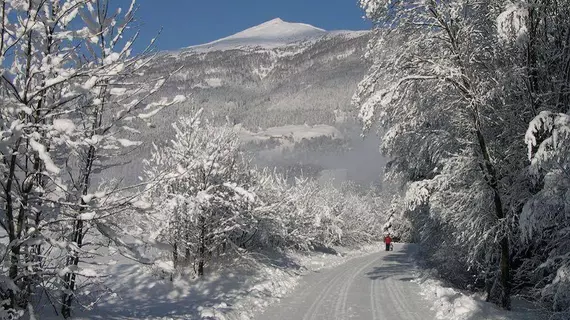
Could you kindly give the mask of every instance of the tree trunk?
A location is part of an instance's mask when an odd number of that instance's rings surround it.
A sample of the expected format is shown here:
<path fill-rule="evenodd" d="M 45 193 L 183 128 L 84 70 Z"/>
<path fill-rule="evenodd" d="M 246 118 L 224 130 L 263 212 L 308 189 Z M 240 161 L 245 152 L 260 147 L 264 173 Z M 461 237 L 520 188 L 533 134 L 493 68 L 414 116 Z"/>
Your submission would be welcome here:
<path fill-rule="evenodd" d="M 5 208 L 7 233 L 9 238 L 10 248 L 10 255 L 9 278 L 15 283 L 18 276 L 18 271 L 20 256 L 20 245 L 15 243 L 18 238 L 17 236 L 16 223 L 14 213 L 15 213 L 12 196 L 12 187 L 14 183 L 17 157 L 16 154 L 19 148 L 22 139 L 18 139 L 10 157 L 10 165 L 9 174 L 7 178 L 6 186 L 4 190 L 6 199 L 6 206 Z M 8 290 L 8 293 L 10 301 L 8 308 L 14 308 L 16 305 L 16 293 L 12 290 Z"/>
<path fill-rule="evenodd" d="M 61 309 L 63 317 L 67 319 L 71 317 L 71 312 L 76 282 L 76 274 L 73 272 L 68 272 L 64 278 L 64 288 L 65 290 L 62 296 L 62 307 Z M 90 175 L 92 171 L 92 168 L 95 157 L 95 149 L 92 145 L 89 149 L 84 171 L 84 176 L 82 177 L 81 194 L 83 195 L 87 195 L 90 183 Z M 73 231 L 71 235 L 71 241 L 76 243 L 78 248 L 82 248 L 83 244 L 83 240 L 85 233 L 83 220 L 76 219 Z M 66 266 L 78 266 L 79 258 L 78 252 L 72 252 L 67 259 Z M 86 204 L 82 199 L 80 200 L 81 206 L 78 211 L 80 213 L 84 211 L 84 207 Z"/>
<path fill-rule="evenodd" d="M 205 217 L 201 216 L 200 219 L 200 242 L 199 253 L 198 272 L 198 276 L 201 276 L 200 277 L 204 275 L 204 270 L 206 247 L 206 230 Z"/>
<path fill-rule="evenodd" d="M 71 318 L 71 313 L 74 294 L 76 282 L 76 274 L 73 272 L 68 272 L 64 278 L 65 287 L 65 291 L 62 298 L 62 309 L 61 307 L 62 316 L 66 319 Z M 77 243 L 78 248 L 81 248 L 83 243 L 84 231 L 83 220 L 77 220 L 74 227 L 73 236 L 73 241 Z M 68 257 L 67 266 L 77 266 L 79 262 L 79 258 L 78 253 L 74 253 Z"/>
<path fill-rule="evenodd" d="M 190 236 L 190 232 L 189 228 L 187 228 L 184 230 L 185 238 L 185 252 L 184 250 L 185 258 L 185 265 L 188 266 L 191 264 L 191 247 L 190 245 L 191 241 Z"/>
<path fill-rule="evenodd" d="M 491 302 L 491 297 L 494 284 L 495 280 L 495 276 L 492 276 L 491 268 L 488 265 L 487 268 L 485 276 L 485 287 L 486 297 L 485 301 L 487 302 Z"/>
<path fill-rule="evenodd" d="M 172 250 L 173 258 L 173 271 L 170 275 L 170 281 L 173 281 L 174 276 L 174 272 L 175 273 L 179 263 L 178 246 L 178 242 L 175 241 L 173 245 L 173 252 Z"/>
<path fill-rule="evenodd" d="M 173 253 L 172 251 L 173 257 L 173 266 L 175 270 L 178 266 L 178 259 L 179 261 L 178 253 L 178 242 L 175 241 L 173 245 Z"/>
<path fill-rule="evenodd" d="M 529 83 L 529 98 L 533 109 L 533 113 L 536 115 L 539 104 L 537 99 L 539 98 L 538 93 L 539 93 L 538 78 L 538 67 L 537 63 L 538 59 L 536 45 L 537 47 L 537 36 L 538 23 L 537 19 L 538 13 L 536 12 L 537 8 L 532 6 L 530 6 L 528 10 L 528 20 L 527 24 L 528 32 L 527 34 L 528 38 L 528 42 L 526 56 L 527 54 L 527 66 L 526 70 Z"/>
<path fill-rule="evenodd" d="M 511 292 L 510 257 L 509 242 L 508 237 L 504 236 L 501 240 L 501 260 L 500 264 L 501 276 L 502 291 L 501 300 L 501 306 L 507 310 L 511 310 Z"/>
<path fill-rule="evenodd" d="M 498 187 L 498 182 L 496 170 L 492 163 L 486 144 L 486 141 L 479 127 L 479 123 L 476 121 L 476 132 L 479 145 L 481 151 L 484 159 L 485 177 L 487 183 L 494 193 L 494 201 L 495 213 L 498 220 L 502 220 L 506 218 L 503 207 L 501 198 Z M 510 273 L 510 252 L 508 235 L 504 234 L 500 240 L 500 276 L 502 291 L 500 305 L 505 309 L 510 310 L 511 306 L 510 297 L 511 288 Z"/>

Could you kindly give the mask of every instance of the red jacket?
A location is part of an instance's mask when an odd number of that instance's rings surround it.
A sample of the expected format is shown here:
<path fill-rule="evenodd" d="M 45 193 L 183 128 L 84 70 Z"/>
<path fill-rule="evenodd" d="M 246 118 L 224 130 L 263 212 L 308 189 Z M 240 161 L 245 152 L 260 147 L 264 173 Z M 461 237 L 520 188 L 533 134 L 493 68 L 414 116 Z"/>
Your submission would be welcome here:
<path fill-rule="evenodd" d="M 390 238 L 392 237 L 387 236 L 384 238 L 384 242 L 387 244 L 391 244 L 392 239 Z"/>

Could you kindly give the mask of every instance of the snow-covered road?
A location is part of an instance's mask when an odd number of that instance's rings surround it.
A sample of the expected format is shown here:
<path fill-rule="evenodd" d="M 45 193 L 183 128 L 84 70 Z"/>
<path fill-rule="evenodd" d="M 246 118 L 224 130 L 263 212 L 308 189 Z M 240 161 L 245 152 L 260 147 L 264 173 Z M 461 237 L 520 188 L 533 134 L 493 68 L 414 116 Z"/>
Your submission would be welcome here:
<path fill-rule="evenodd" d="M 276 304 L 268 307 L 265 312 L 257 316 L 256 320 L 340 320 L 350 319 L 383 320 L 415 320 L 434 319 L 435 315 L 430 309 L 427 302 L 421 297 L 419 285 L 414 282 L 412 258 L 414 247 L 410 245 L 395 244 L 394 251 L 388 252 L 384 251 L 353 259 L 337 267 L 308 275 L 300 282 L 296 290 Z"/>

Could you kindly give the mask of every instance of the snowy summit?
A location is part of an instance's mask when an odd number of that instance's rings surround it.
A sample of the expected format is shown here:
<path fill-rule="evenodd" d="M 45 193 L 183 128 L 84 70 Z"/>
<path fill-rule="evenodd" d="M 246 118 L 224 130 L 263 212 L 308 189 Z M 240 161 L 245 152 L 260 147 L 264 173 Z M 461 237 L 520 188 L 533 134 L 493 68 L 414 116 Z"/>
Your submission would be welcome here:
<path fill-rule="evenodd" d="M 229 37 L 219 40 L 220 41 L 236 40 L 240 41 L 249 41 L 256 40 L 268 42 L 283 43 L 293 42 L 322 35 L 327 32 L 325 30 L 306 24 L 300 23 L 292 23 L 286 22 L 279 18 L 277 18 L 235 34 Z"/>
<path fill-rule="evenodd" d="M 232 35 L 206 44 L 189 47 L 189 49 L 217 49 L 215 50 L 245 47 L 257 47 L 270 48 L 282 46 L 292 43 L 321 37 L 327 34 L 327 31 L 308 24 L 300 23 L 292 23 L 284 21 L 280 18 L 276 18 Z"/>

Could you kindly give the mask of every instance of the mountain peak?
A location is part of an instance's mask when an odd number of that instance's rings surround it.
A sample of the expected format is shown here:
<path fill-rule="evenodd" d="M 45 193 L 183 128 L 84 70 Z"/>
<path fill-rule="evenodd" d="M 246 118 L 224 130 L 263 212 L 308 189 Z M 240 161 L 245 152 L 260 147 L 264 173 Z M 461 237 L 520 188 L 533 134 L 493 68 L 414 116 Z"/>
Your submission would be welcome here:
<path fill-rule="evenodd" d="M 300 38 L 321 35 L 327 31 L 308 24 L 286 22 L 280 18 L 276 18 L 237 33 L 224 39 L 233 38 L 254 38 L 277 39 L 281 39 L 285 40 L 289 38 L 294 38 L 291 40 L 299 40 Z"/>
<path fill-rule="evenodd" d="M 286 22 L 280 18 L 276 18 L 252 27 L 232 35 L 203 45 L 192 47 L 190 48 L 197 49 L 207 48 L 212 49 L 218 49 L 242 47 L 263 47 L 268 48 L 280 46 L 295 42 L 318 38 L 328 33 L 326 31 L 308 24 Z"/>
<path fill-rule="evenodd" d="M 285 21 L 278 17 L 276 18 L 275 18 L 264 23 L 262 23 L 262 25 L 265 24 L 273 24 L 286 23 Z"/>

